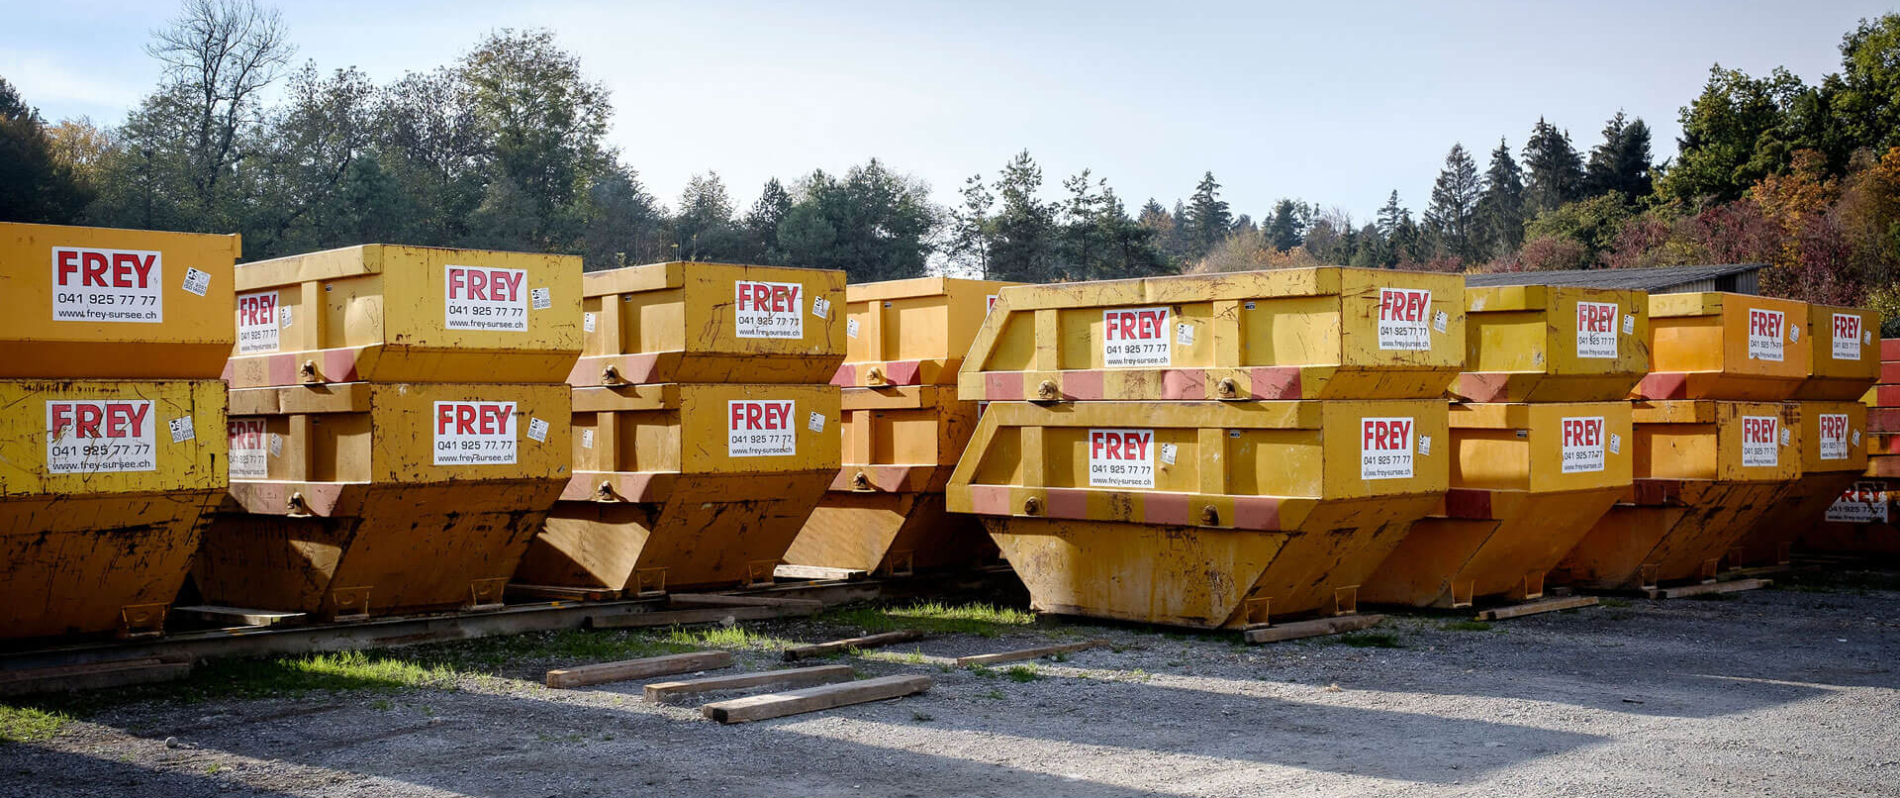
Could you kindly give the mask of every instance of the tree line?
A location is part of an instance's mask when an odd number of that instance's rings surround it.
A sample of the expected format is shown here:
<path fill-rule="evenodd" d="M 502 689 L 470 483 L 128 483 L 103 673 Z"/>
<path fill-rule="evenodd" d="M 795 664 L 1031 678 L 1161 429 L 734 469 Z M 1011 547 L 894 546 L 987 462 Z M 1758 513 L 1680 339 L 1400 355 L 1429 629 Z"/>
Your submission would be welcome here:
<path fill-rule="evenodd" d="M 944 272 L 1040 282 L 1327 264 L 1459 271 L 1607 268 L 1721 262 L 1765 262 L 1767 292 L 1820 301 L 1900 305 L 1892 268 L 1900 256 L 1900 13 L 1864 21 L 1843 37 L 1841 70 L 1810 86 L 1781 68 L 1761 78 L 1715 65 L 1701 94 L 1681 109 L 1677 157 L 1656 161 L 1649 125 L 1618 110 L 1586 149 L 1544 118 L 1530 126 L 1519 148 L 1505 138 L 1477 153 L 1456 142 L 1417 216 L 1393 189 L 1372 220 L 1296 198 L 1280 199 L 1256 218 L 1229 207 L 1211 170 L 1170 206 L 1152 197 L 1132 208 L 1091 169 L 1049 182 L 1028 151 L 966 180 L 949 207 L 933 204 L 929 185 L 875 158 L 836 174 L 820 170 L 764 183 L 751 207 L 740 209 L 716 171 L 694 175 L 670 207 L 647 189 L 627 156 L 605 141 L 614 111 L 608 91 L 546 30 L 496 30 L 449 65 L 378 84 L 360 71 L 294 64 L 295 47 L 278 12 L 249 0 L 186 0 L 177 19 L 154 35 L 146 50 L 162 69 L 159 84 L 116 125 L 72 118 L 50 125 L 0 77 L 0 219 L 244 234 L 246 260 L 375 241 L 571 253 L 592 269 L 671 259 L 749 262 L 843 269 L 857 282 Z"/>

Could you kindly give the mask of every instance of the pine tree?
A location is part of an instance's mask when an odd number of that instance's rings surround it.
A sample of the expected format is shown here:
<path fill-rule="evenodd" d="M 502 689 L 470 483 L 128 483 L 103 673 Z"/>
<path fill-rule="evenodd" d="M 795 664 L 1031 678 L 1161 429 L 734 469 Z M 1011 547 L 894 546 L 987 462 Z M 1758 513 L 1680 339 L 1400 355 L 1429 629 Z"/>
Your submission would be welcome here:
<path fill-rule="evenodd" d="M 1581 158 L 1572 145 L 1568 134 L 1540 117 L 1523 152 L 1524 167 L 1526 174 L 1525 201 L 1527 218 L 1551 210 L 1564 203 L 1581 198 L 1584 178 Z"/>
<path fill-rule="evenodd" d="M 1305 218 L 1307 214 L 1304 204 L 1291 199 L 1281 199 L 1275 204 L 1272 217 L 1262 229 L 1268 246 L 1278 251 L 1284 252 L 1301 245 L 1306 228 Z"/>
<path fill-rule="evenodd" d="M 749 251 L 747 257 L 766 264 L 778 264 L 783 262 L 783 255 L 777 240 L 778 227 L 793 204 L 791 196 L 777 178 L 770 178 L 762 189 L 761 194 L 744 219 L 744 225 L 748 240 Z"/>
<path fill-rule="evenodd" d="M 1379 210 L 1376 223 L 1379 231 L 1383 237 L 1389 240 L 1397 230 L 1401 222 L 1409 216 L 1409 211 L 1401 205 L 1398 192 L 1393 189 L 1386 204 Z"/>
<path fill-rule="evenodd" d="M 1474 228 L 1481 187 L 1474 161 L 1461 144 L 1455 144 L 1447 155 L 1445 166 L 1435 183 L 1428 208 L 1424 217 L 1427 226 L 1445 252 L 1468 261 L 1475 257 Z"/>
<path fill-rule="evenodd" d="M 1055 278 L 1056 208 L 1038 197 L 1043 180 L 1041 168 L 1024 149 L 1005 166 L 994 186 L 1001 203 L 992 221 L 989 276 L 994 279 L 1028 282 L 1049 282 Z"/>
<path fill-rule="evenodd" d="M 1186 222 L 1187 232 L 1192 248 L 1189 253 L 1191 257 L 1200 257 L 1210 250 L 1230 232 L 1233 220 L 1227 202 L 1218 198 L 1219 185 L 1210 171 L 1204 174 L 1188 204 Z"/>
<path fill-rule="evenodd" d="M 981 278 L 989 277 L 990 264 L 989 259 L 991 224 L 990 212 L 994 199 L 979 173 L 967 179 L 961 193 L 963 204 L 950 210 L 951 225 L 948 252 L 950 257 Z"/>
<path fill-rule="evenodd" d="M 1646 195 L 1651 191 L 1651 169 L 1650 130 L 1641 119 L 1628 120 L 1620 110 L 1606 125 L 1603 131 L 1604 141 L 1592 150 L 1586 170 L 1587 191 L 1591 195 L 1616 192 L 1631 200 Z"/>
<path fill-rule="evenodd" d="M 1486 173 L 1484 191 L 1479 201 L 1477 215 L 1478 254 L 1482 257 L 1504 257 L 1516 251 L 1523 244 L 1525 219 L 1523 174 L 1505 141 L 1502 137 L 1498 148 L 1492 151 L 1490 163 Z"/>

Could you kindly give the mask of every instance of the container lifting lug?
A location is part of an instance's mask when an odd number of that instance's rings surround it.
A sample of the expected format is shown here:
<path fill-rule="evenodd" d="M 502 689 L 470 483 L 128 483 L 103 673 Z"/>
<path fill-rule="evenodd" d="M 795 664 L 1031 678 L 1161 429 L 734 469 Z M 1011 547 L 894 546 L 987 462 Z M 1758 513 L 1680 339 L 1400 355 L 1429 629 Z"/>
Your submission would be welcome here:
<path fill-rule="evenodd" d="M 1216 507 L 1212 504 L 1203 506 L 1201 514 L 1201 522 L 1203 525 L 1214 526 L 1220 523 L 1219 513 Z"/>
<path fill-rule="evenodd" d="M 885 380 L 884 376 L 880 368 L 876 367 L 872 367 L 866 374 L 866 382 L 870 385 L 879 385 L 884 384 Z"/>
<path fill-rule="evenodd" d="M 612 482 L 608 480 L 603 480 L 597 487 L 595 493 L 594 500 L 598 502 L 611 502 L 616 501 L 616 497 L 613 488 Z"/>
<path fill-rule="evenodd" d="M 1025 515 L 1038 515 L 1041 511 L 1041 501 L 1038 497 L 1032 496 L 1025 499 L 1023 507 Z"/>
<path fill-rule="evenodd" d="M 1217 390 L 1218 397 L 1221 399 L 1234 399 L 1238 398 L 1238 388 L 1236 382 L 1232 377 L 1224 378 L 1218 383 Z"/>
<path fill-rule="evenodd" d="M 872 489 L 870 481 L 867 474 L 860 470 L 853 476 L 852 481 L 853 490 L 858 491 L 869 491 Z"/>
<path fill-rule="evenodd" d="M 1058 401 L 1061 397 L 1060 391 L 1054 380 L 1044 380 L 1037 386 L 1037 401 Z"/>
<path fill-rule="evenodd" d="M 286 515 L 292 517 L 308 517 L 312 515 L 302 492 L 293 492 L 286 501 Z"/>
<path fill-rule="evenodd" d="M 609 364 L 603 368 L 601 378 L 602 383 L 606 385 L 622 384 L 623 380 L 619 371 L 617 365 Z"/>
<path fill-rule="evenodd" d="M 307 359 L 301 365 L 299 371 L 299 377 L 302 382 L 321 382 L 322 380 L 317 371 L 316 365 L 313 359 Z"/>

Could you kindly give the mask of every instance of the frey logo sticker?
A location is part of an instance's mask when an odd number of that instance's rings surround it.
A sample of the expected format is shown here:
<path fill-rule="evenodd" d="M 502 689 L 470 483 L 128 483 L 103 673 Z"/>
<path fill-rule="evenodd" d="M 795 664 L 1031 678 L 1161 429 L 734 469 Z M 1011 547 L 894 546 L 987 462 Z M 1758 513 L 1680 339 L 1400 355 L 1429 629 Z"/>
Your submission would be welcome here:
<path fill-rule="evenodd" d="M 163 318 L 162 252 L 59 247 L 52 247 L 53 292 L 52 319 L 58 321 L 161 323 Z"/>
<path fill-rule="evenodd" d="M 1824 520 L 1831 522 L 1863 523 L 1870 522 L 1885 522 L 1889 521 L 1888 496 L 1884 482 L 1858 482 L 1843 492 L 1826 512 Z"/>
<path fill-rule="evenodd" d="M 1430 290 L 1381 288 L 1378 323 L 1379 349 L 1386 350 L 1428 351 L 1431 347 L 1428 325 L 1428 315 L 1431 299 Z"/>
<path fill-rule="evenodd" d="M 1743 416 L 1742 421 L 1742 466 L 1747 467 L 1776 467 L 1778 463 L 1779 418 L 1774 416 Z"/>
<path fill-rule="evenodd" d="M 796 432 L 792 420 L 795 410 L 794 400 L 730 400 L 728 416 L 728 456 L 733 457 L 790 456 L 796 454 Z"/>
<path fill-rule="evenodd" d="M 1832 318 L 1832 357 L 1837 360 L 1860 360 L 1862 320 L 1859 315 L 1851 314 L 1833 313 Z"/>
<path fill-rule="evenodd" d="M 150 400 L 50 400 L 46 402 L 47 422 L 47 464 L 49 472 L 57 474 L 156 471 L 155 425 Z"/>
<path fill-rule="evenodd" d="M 1362 480 L 1409 478 L 1414 477 L 1414 454 L 1413 439 L 1415 418 L 1363 418 L 1362 422 L 1361 475 Z"/>
<path fill-rule="evenodd" d="M 1785 315 L 1780 311 L 1750 308 L 1748 324 L 1748 359 L 1772 361 L 1778 362 L 1783 360 L 1785 324 Z"/>
<path fill-rule="evenodd" d="M 1164 307 L 1153 308 L 1105 310 L 1103 320 L 1103 362 L 1105 367 L 1130 367 L 1167 366 L 1171 364 L 1171 346 L 1168 331 L 1169 308 Z"/>
<path fill-rule="evenodd" d="M 527 270 L 448 265 L 445 274 L 445 328 L 452 330 L 473 330 L 526 332 L 528 323 L 528 295 L 523 289 Z"/>
<path fill-rule="evenodd" d="M 1561 423 L 1561 473 L 1601 472 L 1605 470 L 1605 417 L 1565 417 Z M 1614 312 L 1609 318 L 1614 318 Z"/>
<path fill-rule="evenodd" d="M 227 430 L 229 457 L 229 477 L 239 479 L 268 479 L 266 421 L 261 418 L 242 418 L 227 421 Z"/>
<path fill-rule="evenodd" d="M 1847 414 L 1819 414 L 1817 418 L 1819 441 L 1819 460 L 1848 460 L 1848 428 L 1849 422 Z"/>
<path fill-rule="evenodd" d="M 514 402 L 438 401 L 434 403 L 434 465 L 442 466 L 513 464 L 517 462 L 517 427 Z"/>
<path fill-rule="evenodd" d="M 1592 358 L 1615 359 L 1618 353 L 1618 338 L 1615 328 L 1619 307 L 1614 303 L 1577 302 L 1576 349 L 1578 358 Z"/>
<path fill-rule="evenodd" d="M 802 285 L 795 283 L 735 281 L 735 336 L 743 338 L 770 338 L 803 339 L 803 302 Z"/>
<path fill-rule="evenodd" d="M 1138 488 L 1152 489 L 1155 485 L 1154 446 L 1154 431 L 1150 429 L 1091 429 L 1089 433 L 1089 483 L 1091 487 Z"/>
<path fill-rule="evenodd" d="M 237 299 L 238 325 L 238 354 L 268 353 L 278 351 L 280 342 L 279 295 L 275 290 L 257 293 L 239 295 Z"/>

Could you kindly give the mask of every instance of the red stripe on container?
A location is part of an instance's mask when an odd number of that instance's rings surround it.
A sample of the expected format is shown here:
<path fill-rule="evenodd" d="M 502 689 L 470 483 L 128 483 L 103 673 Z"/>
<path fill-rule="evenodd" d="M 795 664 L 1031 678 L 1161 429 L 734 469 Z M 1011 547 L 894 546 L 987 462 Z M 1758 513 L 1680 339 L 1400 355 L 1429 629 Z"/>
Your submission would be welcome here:
<path fill-rule="evenodd" d="M 1267 368 L 1254 368 L 1249 371 L 1252 398 L 1260 400 L 1297 400 L 1302 398 L 1302 388 L 1299 368 L 1294 367 L 1271 367 Z"/>
<path fill-rule="evenodd" d="M 1088 519 L 1087 492 L 1075 489 L 1048 489 L 1047 494 L 1047 516 L 1053 518 Z"/>
<path fill-rule="evenodd" d="M 1280 527 L 1279 510 L 1279 499 L 1266 497 L 1234 497 L 1234 528 L 1270 531 L 1278 531 Z"/>
<path fill-rule="evenodd" d="M 1205 371 L 1197 369 L 1166 370 L 1163 375 L 1162 400 L 1202 401 L 1206 398 Z"/>
<path fill-rule="evenodd" d="M 1185 525 L 1189 523 L 1189 497 L 1183 494 L 1163 493 L 1143 493 L 1144 521 L 1151 524 Z"/>
<path fill-rule="evenodd" d="M 1023 376 L 1021 372 L 994 372 L 984 374 L 984 398 L 993 401 L 1012 401 L 1029 399 L 1023 392 Z"/>
<path fill-rule="evenodd" d="M 1072 371 L 1062 376 L 1062 391 L 1065 398 L 1071 400 L 1095 401 L 1104 399 L 1103 381 L 1104 377 L 1102 370 Z"/>
<path fill-rule="evenodd" d="M 1639 398 L 1654 400 L 1682 399 L 1687 397 L 1687 374 L 1680 372 L 1657 372 L 1645 376 L 1633 390 L 1632 395 Z"/>

